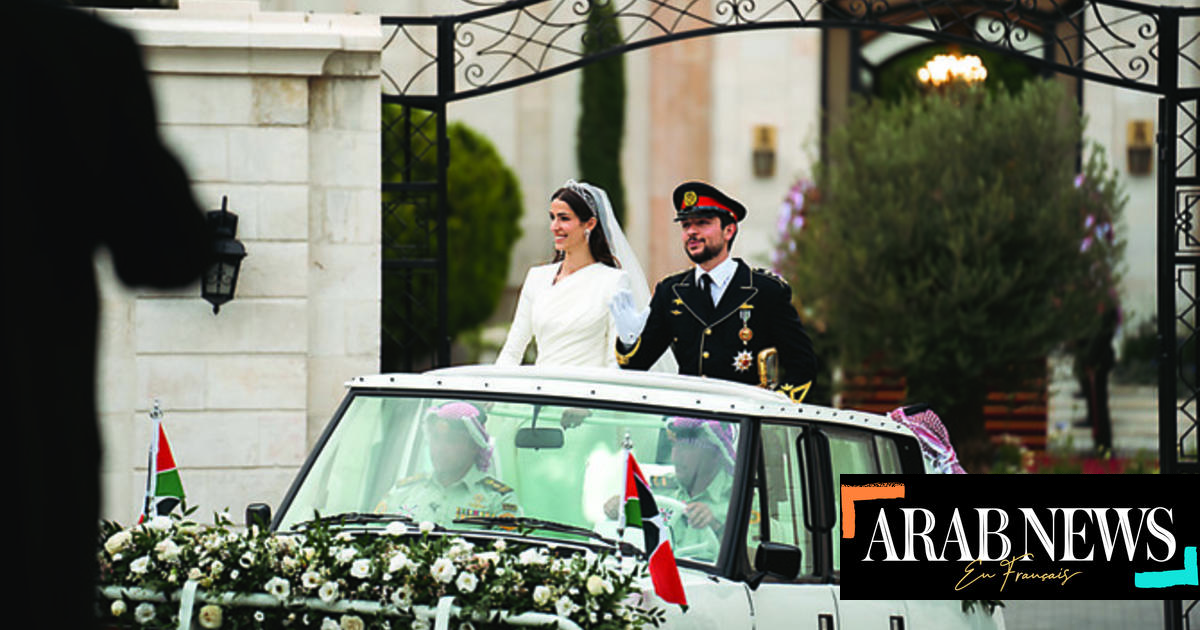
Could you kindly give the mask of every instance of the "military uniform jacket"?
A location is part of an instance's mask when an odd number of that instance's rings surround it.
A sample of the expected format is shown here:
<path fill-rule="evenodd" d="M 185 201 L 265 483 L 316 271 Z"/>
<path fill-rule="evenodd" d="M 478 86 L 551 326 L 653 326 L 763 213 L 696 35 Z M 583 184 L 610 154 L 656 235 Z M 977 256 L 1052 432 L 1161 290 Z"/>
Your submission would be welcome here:
<path fill-rule="evenodd" d="M 647 370 L 669 346 L 675 357 L 681 374 L 705 376 L 751 384 L 759 384 L 757 360 L 759 351 L 772 347 L 777 350 L 781 369 L 779 388 L 799 403 L 816 373 L 817 365 L 811 342 L 791 301 L 791 288 L 781 278 L 763 270 L 753 269 L 737 258 L 737 269 L 719 304 L 713 307 L 711 297 L 698 286 L 692 268 L 665 278 L 657 284 L 651 302 L 649 317 L 640 337 L 631 347 L 616 341 L 618 362 L 623 368 Z"/>
<path fill-rule="evenodd" d="M 376 513 L 398 513 L 418 521 L 431 521 L 446 525 L 459 518 L 519 516 L 521 511 L 512 488 L 472 467 L 464 478 L 448 486 L 442 486 L 429 474 L 423 474 L 399 480 L 376 508 Z"/>

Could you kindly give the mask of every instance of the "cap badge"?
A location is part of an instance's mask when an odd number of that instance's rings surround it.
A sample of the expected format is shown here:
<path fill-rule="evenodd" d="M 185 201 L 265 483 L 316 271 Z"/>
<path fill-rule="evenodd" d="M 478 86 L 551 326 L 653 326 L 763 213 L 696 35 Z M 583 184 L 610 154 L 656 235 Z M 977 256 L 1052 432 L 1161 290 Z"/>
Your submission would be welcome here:
<path fill-rule="evenodd" d="M 698 200 L 697 192 L 689 190 L 684 193 L 683 198 L 683 206 L 688 207 L 695 205 Z"/>

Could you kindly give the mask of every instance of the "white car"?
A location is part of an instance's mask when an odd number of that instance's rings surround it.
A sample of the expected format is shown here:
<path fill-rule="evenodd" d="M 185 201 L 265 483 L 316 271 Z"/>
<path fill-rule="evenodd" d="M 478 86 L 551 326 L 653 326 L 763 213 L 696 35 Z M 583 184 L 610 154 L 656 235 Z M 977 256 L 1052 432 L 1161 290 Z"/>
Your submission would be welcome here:
<path fill-rule="evenodd" d="M 703 378 L 615 370 L 473 366 L 410 374 L 367 376 L 350 380 L 346 398 L 289 491 L 271 525 L 280 532 L 290 530 L 319 512 L 324 518 L 353 513 L 359 521 L 381 511 L 435 522 L 444 530 L 474 537 L 519 537 L 522 541 L 612 551 L 618 527 L 613 518 L 622 481 L 622 444 L 630 444 L 668 521 L 689 609 L 652 602 L 668 611 L 668 628 L 801 628 L 805 629 L 1004 628 L 1002 613 L 977 606 L 965 613 L 961 601 L 842 601 L 839 596 L 839 475 L 846 473 L 924 473 L 918 442 L 907 429 L 883 416 L 791 403 L 785 396 L 759 388 Z M 463 402 L 481 413 L 472 439 L 492 445 L 485 469 L 473 470 L 465 492 L 437 494 L 431 481 L 454 457 L 433 447 L 437 439 L 429 419 L 448 409 L 465 409 Z M 523 518 L 521 531 L 497 529 L 494 518 Z M 682 445 L 701 446 L 704 457 L 685 463 Z M 625 540 L 640 547 L 640 533 L 624 530 Z"/>

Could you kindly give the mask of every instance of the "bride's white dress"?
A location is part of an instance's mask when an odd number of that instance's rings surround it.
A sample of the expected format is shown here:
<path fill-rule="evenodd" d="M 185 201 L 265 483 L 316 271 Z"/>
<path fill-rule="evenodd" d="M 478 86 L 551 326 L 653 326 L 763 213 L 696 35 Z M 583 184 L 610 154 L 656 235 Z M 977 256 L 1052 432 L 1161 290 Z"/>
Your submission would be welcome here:
<path fill-rule="evenodd" d="M 616 331 L 607 305 L 618 290 L 630 290 L 630 279 L 625 271 L 597 262 L 584 267 L 554 283 L 560 263 L 532 267 L 528 272 L 521 290 L 516 312 L 505 343 L 496 361 L 497 365 L 511 366 L 520 365 L 527 346 L 533 338 L 537 342 L 537 366 L 574 366 L 617 367 L 615 353 Z"/>

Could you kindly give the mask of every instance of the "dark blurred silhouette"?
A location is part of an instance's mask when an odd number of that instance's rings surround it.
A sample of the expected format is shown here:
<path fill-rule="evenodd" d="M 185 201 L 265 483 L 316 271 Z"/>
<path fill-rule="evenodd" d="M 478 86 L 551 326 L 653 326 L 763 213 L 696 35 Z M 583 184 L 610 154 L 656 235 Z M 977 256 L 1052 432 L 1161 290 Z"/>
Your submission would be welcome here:
<path fill-rule="evenodd" d="M 92 255 L 99 246 L 108 248 L 120 280 L 128 286 L 168 288 L 186 285 L 199 278 L 208 258 L 209 239 L 183 170 L 159 140 L 152 99 L 139 51 L 130 35 L 82 11 L 49 1 L 17 0 L 4 4 L 10 27 L 3 44 L 6 84 L 3 123 L 3 259 L 5 300 L 3 404 L 9 441 L 5 459 L 6 519 L 16 524 L 18 537 L 8 540 L 18 553 L 15 602 L 34 617 L 36 627 L 95 628 L 95 591 L 100 449 L 95 406 L 95 373 L 98 303 Z"/>

